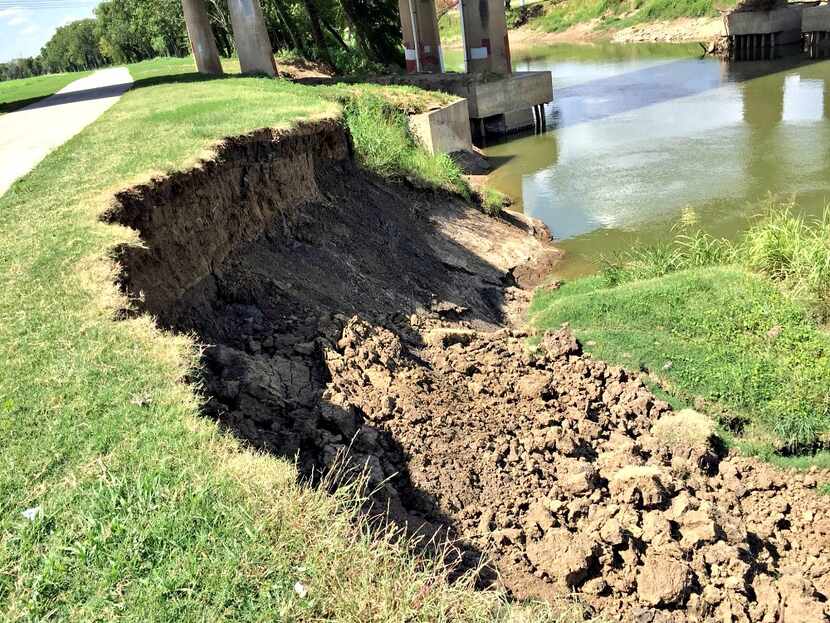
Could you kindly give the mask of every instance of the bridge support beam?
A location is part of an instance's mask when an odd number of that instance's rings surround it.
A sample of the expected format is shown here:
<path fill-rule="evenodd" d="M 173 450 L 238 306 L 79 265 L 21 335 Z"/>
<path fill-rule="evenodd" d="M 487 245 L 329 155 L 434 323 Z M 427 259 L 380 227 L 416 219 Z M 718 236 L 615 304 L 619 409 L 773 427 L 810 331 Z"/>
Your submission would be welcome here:
<path fill-rule="evenodd" d="M 509 75 L 512 71 L 504 4 L 504 0 L 460 0 L 466 69 L 468 73 L 490 72 L 502 75 Z"/>
<path fill-rule="evenodd" d="M 223 71 L 217 47 L 203 0 L 182 0 L 183 8 L 187 31 L 191 47 L 195 60 L 198 72 L 205 74 L 221 75 Z"/>
<path fill-rule="evenodd" d="M 273 52 L 266 28 L 259 0 L 228 0 L 228 4 L 235 43 L 242 73 L 247 74 L 265 74 L 274 77 L 277 73 L 276 64 L 273 57 Z"/>
<path fill-rule="evenodd" d="M 406 61 L 406 68 L 408 73 L 422 72 L 429 73 L 439 73 L 443 70 L 442 66 L 440 37 L 435 4 L 434 0 L 399 0 L 399 7 Z"/>

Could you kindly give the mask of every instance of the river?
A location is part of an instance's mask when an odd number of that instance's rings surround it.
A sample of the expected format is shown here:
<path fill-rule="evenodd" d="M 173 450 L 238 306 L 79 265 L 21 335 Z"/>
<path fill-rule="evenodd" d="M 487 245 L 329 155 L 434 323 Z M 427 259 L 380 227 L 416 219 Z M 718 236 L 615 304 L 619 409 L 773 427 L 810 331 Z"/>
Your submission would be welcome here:
<path fill-rule="evenodd" d="M 700 45 L 601 44 L 540 47 L 513 52 L 514 70 L 548 70 L 553 74 L 554 101 L 546 107 L 548 131 L 541 135 L 525 135 L 487 146 L 485 152 L 495 165 L 489 184 L 512 197 L 516 208 L 547 223 L 568 256 L 558 272 L 565 278 L 593 272 L 603 258 L 637 243 L 671 239 L 677 222 L 693 220 L 710 233 L 735 238 L 760 211 L 770 191 L 784 198 L 796 197 L 801 210 L 819 216 L 830 195 L 830 61 L 813 61 L 796 56 L 768 61 L 728 63 L 701 55 Z"/>

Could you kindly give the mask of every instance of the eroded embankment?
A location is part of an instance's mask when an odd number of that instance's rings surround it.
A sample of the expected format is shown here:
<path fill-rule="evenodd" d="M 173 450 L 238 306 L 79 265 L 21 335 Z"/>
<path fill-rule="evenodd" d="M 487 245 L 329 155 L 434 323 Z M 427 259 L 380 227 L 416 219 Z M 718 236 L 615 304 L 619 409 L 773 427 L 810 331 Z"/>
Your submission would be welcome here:
<path fill-rule="evenodd" d="M 506 585 L 516 594 L 552 597 L 575 590 L 610 619 L 646 621 L 823 621 L 830 584 L 830 518 L 815 493 L 816 477 L 779 474 L 765 465 L 719 454 L 707 431 L 693 443 L 653 431 L 656 421 L 671 429 L 671 413 L 634 376 L 583 356 L 567 329 L 546 337 L 537 353 L 526 350 L 522 332 L 499 328 L 527 296 L 518 286 L 531 285 L 556 252 L 528 231 L 532 226 L 491 219 L 450 196 L 386 182 L 354 165 L 347 132 L 333 121 L 279 134 L 263 132 L 229 142 L 215 160 L 200 169 L 124 193 L 108 219 L 137 228 L 147 248 L 121 248 L 122 284 L 140 310 L 155 314 L 164 327 L 196 333 L 206 345 L 203 378 L 208 398 L 205 411 L 259 447 L 298 460 L 302 472 L 328 468 L 347 447 L 354 465 L 364 465 L 393 519 L 427 533 L 445 531 L 461 540 L 464 566 L 475 565 L 484 549 L 490 551 Z"/>

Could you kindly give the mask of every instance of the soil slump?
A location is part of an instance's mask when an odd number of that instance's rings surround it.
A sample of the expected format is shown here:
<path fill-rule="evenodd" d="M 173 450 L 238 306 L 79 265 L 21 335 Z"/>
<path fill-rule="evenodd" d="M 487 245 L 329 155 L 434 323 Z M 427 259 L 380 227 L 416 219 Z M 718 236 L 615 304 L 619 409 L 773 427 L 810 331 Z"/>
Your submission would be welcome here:
<path fill-rule="evenodd" d="M 206 345 L 202 375 L 207 396 L 206 412 L 257 446 L 297 460 L 303 473 L 329 468 L 344 451 L 355 466 L 365 467 L 392 519 L 427 534 L 444 531 L 461 542 L 462 567 L 477 565 L 482 550 L 491 553 L 501 581 L 517 596 L 555 597 L 574 591 L 608 619 L 632 621 L 823 621 L 830 592 L 830 516 L 815 494 L 816 475 L 782 474 L 762 464 L 718 452 L 704 421 L 676 415 L 627 372 L 584 356 L 567 328 L 545 336 L 538 350 L 528 351 L 523 332 L 501 328 L 528 297 L 522 289 L 557 256 L 530 224 L 491 219 L 446 195 L 386 182 L 354 166 L 347 133 L 335 123 L 322 123 L 285 134 L 261 133 L 229 142 L 216 159 L 197 170 L 126 193 L 108 218 L 137 228 L 147 246 L 121 248 L 122 284 L 139 310 L 153 313 L 166 328 L 196 333 Z"/>

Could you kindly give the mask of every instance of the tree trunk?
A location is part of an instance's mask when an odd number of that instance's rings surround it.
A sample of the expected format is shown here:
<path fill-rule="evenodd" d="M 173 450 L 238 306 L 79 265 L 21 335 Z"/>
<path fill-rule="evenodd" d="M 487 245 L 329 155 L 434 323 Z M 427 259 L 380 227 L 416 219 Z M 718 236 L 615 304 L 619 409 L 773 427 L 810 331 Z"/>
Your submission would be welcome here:
<path fill-rule="evenodd" d="M 350 49 L 349 47 L 338 32 L 336 28 L 326 20 L 321 17 L 321 22 L 325 28 L 342 48 L 347 51 Z"/>
<path fill-rule="evenodd" d="M 321 25 L 319 11 L 315 0 L 303 0 L 304 5 L 310 21 L 312 36 L 319 53 L 321 60 L 331 66 L 332 66 L 331 58 L 327 47 L 324 34 Z"/>

